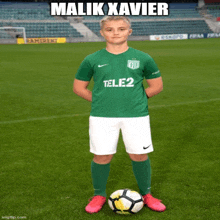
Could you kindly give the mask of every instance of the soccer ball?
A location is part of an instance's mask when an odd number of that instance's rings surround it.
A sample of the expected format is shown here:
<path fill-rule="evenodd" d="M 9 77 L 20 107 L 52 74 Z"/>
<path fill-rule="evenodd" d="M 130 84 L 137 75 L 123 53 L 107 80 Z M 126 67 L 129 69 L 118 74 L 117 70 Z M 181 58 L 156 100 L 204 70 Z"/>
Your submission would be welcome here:
<path fill-rule="evenodd" d="M 134 214 L 138 212 L 142 209 L 144 205 L 143 198 L 138 192 L 130 190 L 131 189 L 121 189 L 116 191 L 111 194 L 108 200 L 108 203 L 110 207 L 115 213 L 122 214 Z"/>

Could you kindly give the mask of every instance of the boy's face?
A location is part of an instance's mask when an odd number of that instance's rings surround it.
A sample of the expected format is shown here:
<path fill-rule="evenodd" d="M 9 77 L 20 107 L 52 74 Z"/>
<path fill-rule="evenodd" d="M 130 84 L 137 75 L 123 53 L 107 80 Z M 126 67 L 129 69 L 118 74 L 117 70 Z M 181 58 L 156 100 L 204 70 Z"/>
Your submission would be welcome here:
<path fill-rule="evenodd" d="M 106 21 L 103 26 L 103 27 L 100 31 L 101 35 L 104 37 L 107 42 L 107 43 L 119 45 L 122 44 L 127 41 L 128 37 L 132 32 L 132 29 L 129 28 L 129 24 L 126 21 L 122 20 L 113 20 L 111 21 Z"/>

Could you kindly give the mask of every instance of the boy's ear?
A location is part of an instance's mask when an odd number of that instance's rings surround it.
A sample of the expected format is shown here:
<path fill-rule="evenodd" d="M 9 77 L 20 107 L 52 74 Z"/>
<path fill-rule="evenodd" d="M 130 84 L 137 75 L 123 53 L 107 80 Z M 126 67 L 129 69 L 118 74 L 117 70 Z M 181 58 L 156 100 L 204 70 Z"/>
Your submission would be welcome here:
<path fill-rule="evenodd" d="M 129 35 L 131 35 L 133 30 L 131 29 L 129 29 Z"/>
<path fill-rule="evenodd" d="M 100 30 L 100 33 L 104 38 L 102 30 Z"/>

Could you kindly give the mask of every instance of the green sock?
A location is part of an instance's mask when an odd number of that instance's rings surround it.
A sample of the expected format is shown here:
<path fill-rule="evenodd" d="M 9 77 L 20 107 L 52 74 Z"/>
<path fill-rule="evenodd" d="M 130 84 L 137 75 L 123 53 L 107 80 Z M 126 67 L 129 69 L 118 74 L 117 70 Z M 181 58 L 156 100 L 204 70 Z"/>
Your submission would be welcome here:
<path fill-rule="evenodd" d="M 141 195 L 145 195 L 149 193 L 150 193 L 151 183 L 151 167 L 149 157 L 146 161 L 136 162 L 137 161 L 132 161 L 133 170 L 140 192 Z"/>
<path fill-rule="evenodd" d="M 92 178 L 94 190 L 94 195 L 100 195 L 106 197 L 106 186 L 110 170 L 110 163 L 108 164 L 98 164 L 93 161 L 92 160 L 91 166 Z"/>

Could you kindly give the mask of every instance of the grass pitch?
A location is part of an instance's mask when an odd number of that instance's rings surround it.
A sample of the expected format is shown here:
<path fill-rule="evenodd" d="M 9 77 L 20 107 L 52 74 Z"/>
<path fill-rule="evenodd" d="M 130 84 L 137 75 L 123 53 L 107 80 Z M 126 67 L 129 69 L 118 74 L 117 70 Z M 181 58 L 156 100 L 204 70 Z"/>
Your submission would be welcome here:
<path fill-rule="evenodd" d="M 130 46 L 148 53 L 154 58 L 162 74 L 164 85 L 164 92 L 149 100 L 149 107 L 153 142 L 155 151 L 149 155 L 152 167 L 152 195 L 162 200 L 168 209 L 163 213 L 156 213 L 144 207 L 136 216 L 123 216 L 114 214 L 106 204 L 100 213 L 91 215 L 86 213 L 84 209 L 93 192 L 90 170 L 92 156 L 89 152 L 88 121 L 90 109 L 90 103 L 76 96 L 72 91 L 72 85 L 76 71 L 85 56 L 105 47 L 105 43 L 86 43 L 55 45 L 0 45 L 0 138 L 1 142 L 0 165 L 0 218 L 5 219 L 51 220 L 120 219 L 129 218 L 159 220 L 183 220 L 194 219 L 214 220 L 220 219 L 219 166 L 220 149 L 219 144 L 219 111 L 220 91 L 219 70 L 220 48 L 219 39 L 200 39 L 192 40 L 149 42 L 128 42 Z M 132 171 L 131 162 L 125 151 L 123 142 L 120 135 L 117 153 L 112 161 L 110 174 L 107 186 L 107 195 L 120 188 L 129 188 L 139 191 Z M 92 89 L 93 83 L 88 87 Z"/>

